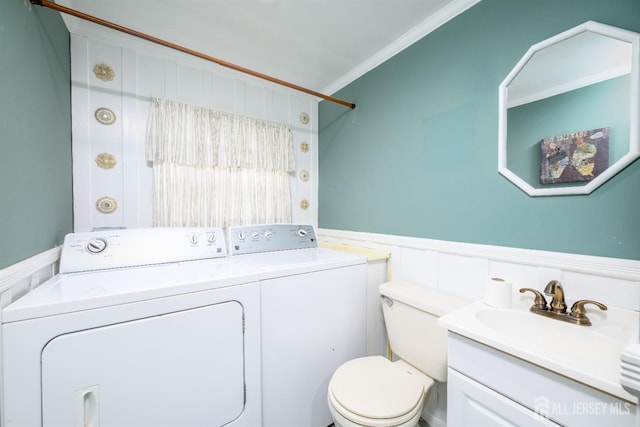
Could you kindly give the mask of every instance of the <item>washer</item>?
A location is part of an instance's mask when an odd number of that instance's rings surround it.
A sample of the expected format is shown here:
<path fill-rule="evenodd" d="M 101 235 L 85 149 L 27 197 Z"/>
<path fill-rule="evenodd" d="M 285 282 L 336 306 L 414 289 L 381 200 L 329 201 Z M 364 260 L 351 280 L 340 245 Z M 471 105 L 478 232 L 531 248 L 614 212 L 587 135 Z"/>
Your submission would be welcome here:
<path fill-rule="evenodd" d="M 69 234 L 64 241 L 59 274 L 5 308 L 2 313 L 4 396 L 3 425 L 7 426 L 195 427 L 225 425 L 255 427 L 261 424 L 260 292 L 257 274 L 227 260 L 224 233 L 219 229 L 182 228 L 164 229 L 155 228 Z"/>
<path fill-rule="evenodd" d="M 366 258 L 344 252 L 318 247 L 313 227 L 306 225 L 284 224 L 272 224 L 246 227 L 231 227 L 228 231 L 229 250 L 233 263 L 246 268 L 255 269 L 259 273 L 261 294 L 263 427 L 302 426 L 325 427 L 333 423 L 327 404 L 327 385 L 335 370 L 344 362 L 366 354 Z"/>

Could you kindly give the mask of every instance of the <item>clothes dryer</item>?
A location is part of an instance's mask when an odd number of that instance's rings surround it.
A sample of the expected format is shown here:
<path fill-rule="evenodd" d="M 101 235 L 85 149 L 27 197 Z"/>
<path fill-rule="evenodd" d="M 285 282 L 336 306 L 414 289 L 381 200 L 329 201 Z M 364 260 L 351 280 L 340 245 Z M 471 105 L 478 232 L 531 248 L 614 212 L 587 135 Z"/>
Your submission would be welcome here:
<path fill-rule="evenodd" d="M 162 229 L 108 230 L 67 235 L 62 249 L 60 273 L 5 308 L 2 314 L 4 405 L 2 415 L 5 426 L 195 427 L 224 425 L 254 427 L 261 424 L 260 295 L 257 275 L 227 261 L 224 235 L 221 229 L 178 228 Z"/>

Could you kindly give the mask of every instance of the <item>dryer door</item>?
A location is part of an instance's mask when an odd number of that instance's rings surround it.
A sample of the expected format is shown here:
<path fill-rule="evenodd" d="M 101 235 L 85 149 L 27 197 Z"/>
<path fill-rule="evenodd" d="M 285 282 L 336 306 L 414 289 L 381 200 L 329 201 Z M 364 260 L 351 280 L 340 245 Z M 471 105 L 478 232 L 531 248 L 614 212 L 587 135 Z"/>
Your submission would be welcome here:
<path fill-rule="evenodd" d="M 42 352 L 42 394 L 43 426 L 157 427 L 220 426 L 230 422 L 243 412 L 244 402 L 243 307 L 236 300 L 62 335 L 50 341 Z"/>

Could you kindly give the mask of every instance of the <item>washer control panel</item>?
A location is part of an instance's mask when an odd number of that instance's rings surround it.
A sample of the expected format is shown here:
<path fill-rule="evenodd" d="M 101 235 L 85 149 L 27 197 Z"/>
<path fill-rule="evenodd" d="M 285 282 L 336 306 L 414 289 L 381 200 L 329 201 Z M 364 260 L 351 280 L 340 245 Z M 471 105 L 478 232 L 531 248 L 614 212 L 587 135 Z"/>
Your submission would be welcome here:
<path fill-rule="evenodd" d="M 234 226 L 229 228 L 227 239 L 229 243 L 229 254 L 236 255 L 296 249 L 312 248 L 317 247 L 317 242 L 314 230 L 311 225 L 284 224 L 263 224 L 265 225 Z"/>
<path fill-rule="evenodd" d="M 225 257 L 227 253 L 225 236 L 221 228 L 154 228 L 116 229 L 68 234 L 65 238 L 62 249 L 60 263 L 60 273 L 67 273 L 139 266 L 204 259 Z"/>

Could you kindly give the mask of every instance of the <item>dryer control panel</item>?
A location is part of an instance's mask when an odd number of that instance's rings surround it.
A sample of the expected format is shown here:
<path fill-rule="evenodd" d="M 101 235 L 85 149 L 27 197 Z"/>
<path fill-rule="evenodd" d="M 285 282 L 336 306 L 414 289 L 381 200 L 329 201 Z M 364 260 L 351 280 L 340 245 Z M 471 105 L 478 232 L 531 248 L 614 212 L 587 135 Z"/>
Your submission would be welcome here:
<path fill-rule="evenodd" d="M 60 262 L 60 273 L 68 273 L 140 266 L 194 260 L 226 257 L 226 240 L 221 228 L 212 228 L 185 227 L 187 228 L 155 228 L 113 229 L 89 232 L 68 234 L 64 239 Z"/>
<path fill-rule="evenodd" d="M 236 255 L 297 249 L 312 248 L 317 247 L 317 242 L 314 230 L 311 225 L 285 224 L 279 223 L 277 224 L 270 224 L 243 226 L 233 226 L 228 229 L 229 253 L 232 255 Z"/>

